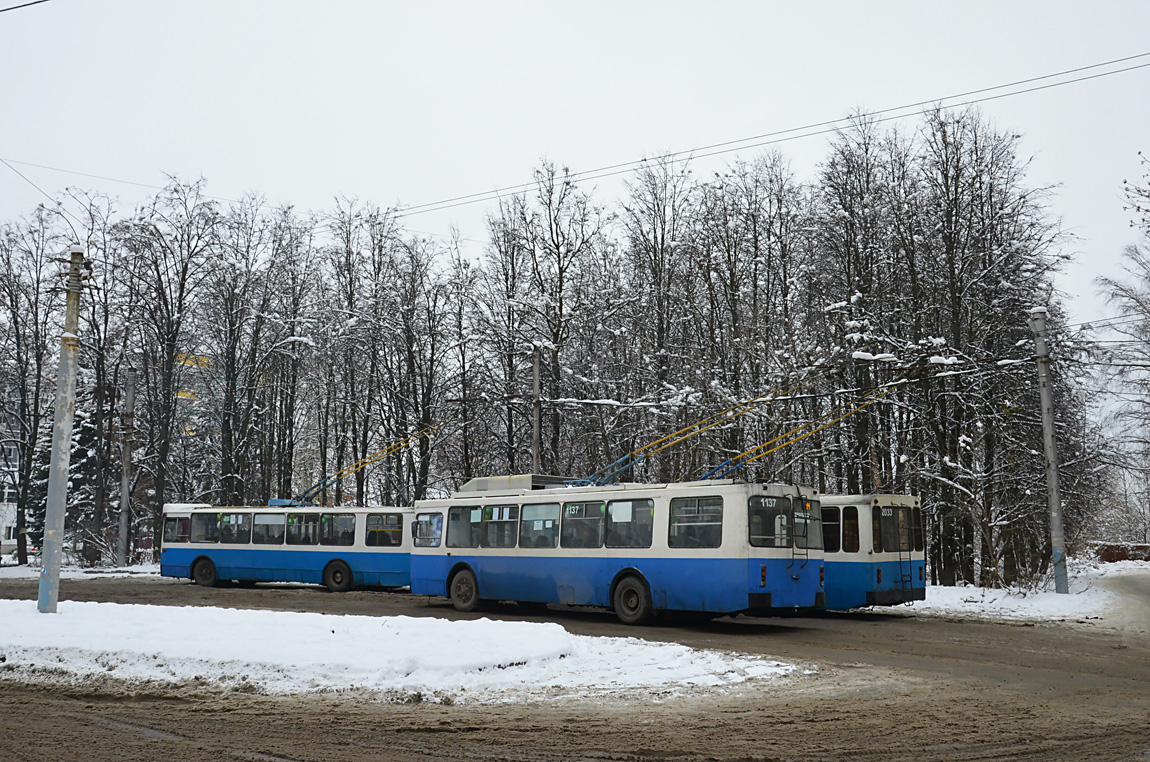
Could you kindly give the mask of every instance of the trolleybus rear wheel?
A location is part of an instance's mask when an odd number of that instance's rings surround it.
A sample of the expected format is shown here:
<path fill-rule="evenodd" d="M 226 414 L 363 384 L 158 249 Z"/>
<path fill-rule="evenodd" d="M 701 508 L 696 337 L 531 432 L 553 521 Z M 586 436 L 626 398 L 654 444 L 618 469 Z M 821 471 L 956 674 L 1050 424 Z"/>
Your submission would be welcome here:
<path fill-rule="evenodd" d="M 192 572 L 193 579 L 197 585 L 208 587 L 213 587 L 217 585 L 218 581 L 218 576 L 216 568 L 213 562 L 209 559 L 205 558 L 201 558 L 194 564 Z"/>
<path fill-rule="evenodd" d="M 614 592 L 613 601 L 613 608 L 618 617 L 623 623 L 631 625 L 640 625 L 648 623 L 652 619 L 653 613 L 650 598 L 645 584 L 635 576 L 628 576 L 619 582 Z"/>
<path fill-rule="evenodd" d="M 332 592 L 342 593 L 347 591 L 352 587 L 353 577 L 351 571 L 345 562 L 337 560 L 330 563 L 325 569 L 323 575 L 323 584 Z"/>
<path fill-rule="evenodd" d="M 478 586 L 475 574 L 469 569 L 462 569 L 452 579 L 450 585 L 450 599 L 455 609 L 462 612 L 469 612 L 475 610 L 479 604 Z"/>

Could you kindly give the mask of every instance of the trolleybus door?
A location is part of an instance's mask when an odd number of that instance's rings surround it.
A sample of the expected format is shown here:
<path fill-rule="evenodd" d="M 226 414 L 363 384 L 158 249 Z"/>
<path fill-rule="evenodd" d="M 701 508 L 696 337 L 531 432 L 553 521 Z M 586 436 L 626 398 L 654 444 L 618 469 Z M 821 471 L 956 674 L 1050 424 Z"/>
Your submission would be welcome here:
<path fill-rule="evenodd" d="M 899 570 L 900 574 L 899 589 L 904 592 L 904 600 L 909 600 L 906 594 L 912 587 L 912 577 L 913 569 L 911 559 L 913 543 L 912 509 L 908 507 L 898 507 L 896 512 L 898 535 Z"/>

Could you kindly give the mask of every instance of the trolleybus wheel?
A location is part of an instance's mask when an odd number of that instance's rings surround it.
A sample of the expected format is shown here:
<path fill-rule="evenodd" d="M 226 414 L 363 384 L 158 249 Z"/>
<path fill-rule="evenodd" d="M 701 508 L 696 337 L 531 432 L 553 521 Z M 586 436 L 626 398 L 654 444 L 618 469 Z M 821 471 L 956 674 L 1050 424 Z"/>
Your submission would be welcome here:
<path fill-rule="evenodd" d="M 450 599 L 455 609 L 461 612 L 469 612 L 475 610 L 479 604 L 479 598 L 477 581 L 474 573 L 469 569 L 462 569 L 452 579 L 450 585 Z"/>
<path fill-rule="evenodd" d="M 337 560 L 330 563 L 325 569 L 323 575 L 323 584 L 332 592 L 340 593 L 348 591 L 352 587 L 353 577 L 351 571 L 345 562 Z"/>
<path fill-rule="evenodd" d="M 621 580 L 616 587 L 613 598 L 613 607 L 616 614 L 623 623 L 631 625 L 640 625 L 648 623 L 652 618 L 653 612 L 648 592 L 644 583 L 634 576 L 628 576 Z"/>
<path fill-rule="evenodd" d="M 193 579 L 197 585 L 208 587 L 215 587 L 218 583 L 218 576 L 216 568 L 214 564 L 210 559 L 202 558 L 194 564 L 192 572 Z"/>

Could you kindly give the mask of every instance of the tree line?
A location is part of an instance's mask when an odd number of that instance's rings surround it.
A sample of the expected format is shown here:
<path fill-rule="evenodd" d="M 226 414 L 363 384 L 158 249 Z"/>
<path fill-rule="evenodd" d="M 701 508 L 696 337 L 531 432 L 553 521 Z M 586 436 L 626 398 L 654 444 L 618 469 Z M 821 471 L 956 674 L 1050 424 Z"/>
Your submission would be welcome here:
<path fill-rule="evenodd" d="M 533 364 L 538 357 L 541 387 L 541 470 L 582 477 L 653 441 L 771 391 L 766 403 L 640 461 L 618 478 L 634 481 L 694 480 L 727 460 L 740 478 L 801 482 L 828 493 L 904 492 L 922 495 L 932 580 L 997 585 L 1035 580 L 1047 572 L 1050 555 L 1039 410 L 1027 310 L 1050 308 L 1067 531 L 1071 550 L 1090 538 L 1115 497 L 1117 449 L 1079 403 L 1097 349 L 1065 323 L 1053 280 L 1065 241 L 1046 205 L 1050 191 L 1028 186 L 1018 136 L 992 127 L 978 112 L 933 110 L 909 131 L 885 128 L 863 113 L 835 135 L 815 176 L 802 181 L 778 151 L 733 161 L 720 172 L 696 177 L 688 160 L 650 159 L 629 178 L 622 198 L 607 204 L 556 163 L 540 163 L 531 190 L 504 198 L 488 213 L 481 255 L 470 254 L 465 240 L 418 235 L 406 228 L 402 212 L 343 197 L 319 214 L 266 206 L 258 196 L 223 203 L 207 196 L 205 182 L 173 179 L 147 203 L 125 214 L 102 194 L 73 194 L 63 212 L 43 206 L 0 230 L 1 380 L 10 441 L 17 448 L 19 520 L 34 542 L 42 513 L 62 298 L 54 294 L 61 250 L 78 238 L 94 265 L 81 318 L 81 353 L 68 527 L 94 561 L 111 557 L 119 491 L 122 391 L 128 367 L 138 372 L 132 522 L 136 552 L 152 553 L 164 501 L 257 504 L 291 496 L 414 432 L 439 428 L 319 493 L 321 503 L 400 504 L 451 491 L 469 477 L 532 470 Z"/>

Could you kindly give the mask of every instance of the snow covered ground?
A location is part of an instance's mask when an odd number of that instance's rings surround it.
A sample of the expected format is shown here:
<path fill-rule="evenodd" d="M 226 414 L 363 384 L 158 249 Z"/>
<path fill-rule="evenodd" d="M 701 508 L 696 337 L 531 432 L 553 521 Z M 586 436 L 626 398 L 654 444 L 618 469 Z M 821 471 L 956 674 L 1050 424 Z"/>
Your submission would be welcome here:
<path fill-rule="evenodd" d="M 1119 597 L 1108 589 L 1107 580 L 1127 574 L 1150 574 L 1150 562 L 1130 561 L 1106 564 L 1071 560 L 1069 567 L 1069 595 L 1061 595 L 1054 592 L 1052 579 L 1035 590 L 998 590 L 973 587 L 954 587 L 928 586 L 926 600 L 902 606 L 892 610 L 922 616 L 933 615 L 960 618 L 1044 621 L 1107 619 L 1119 604 Z"/>
<path fill-rule="evenodd" d="M 799 667 L 753 656 L 696 649 L 640 639 L 573 636 L 558 624 L 482 620 L 450 621 L 432 618 L 344 616 L 304 613 L 61 601 L 58 615 L 39 615 L 33 601 L 0 600 L 0 678 L 78 683 L 111 677 L 133 684 L 157 683 L 285 695 L 329 691 L 367 692 L 386 700 L 486 702 L 612 697 L 655 700 L 697 690 L 722 689 L 799 673 Z M 1045 591 L 1022 593 L 980 589 L 929 587 L 925 602 L 880 611 L 920 616 L 1047 621 L 1121 620 L 1121 598 L 1106 588 L 1125 575 L 1150 575 L 1150 562 L 1126 562 L 1115 564 L 1073 563 L 1070 596 Z M 156 575 L 155 566 L 94 572 L 100 576 Z M 0 578 L 36 578 L 38 568 L 0 568 Z M 93 572 L 68 569 L 64 577 L 92 577 Z"/>
<path fill-rule="evenodd" d="M 642 696 L 651 699 L 699 688 L 718 688 L 790 674 L 796 667 L 757 657 L 692 649 L 682 645 L 648 642 L 638 638 L 608 638 L 571 635 L 558 624 L 494 621 L 450 621 L 432 618 L 341 616 L 323 614 L 63 601 L 56 616 L 39 614 L 33 601 L 0 600 L 0 657 L 3 661 L 1 676 L 78 683 L 105 676 L 137 683 L 155 682 L 283 694 L 323 691 L 366 691 L 388 699 L 457 702 L 554 699 L 563 697 Z"/>

